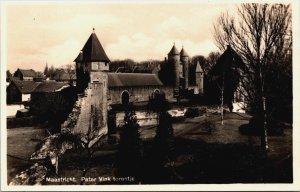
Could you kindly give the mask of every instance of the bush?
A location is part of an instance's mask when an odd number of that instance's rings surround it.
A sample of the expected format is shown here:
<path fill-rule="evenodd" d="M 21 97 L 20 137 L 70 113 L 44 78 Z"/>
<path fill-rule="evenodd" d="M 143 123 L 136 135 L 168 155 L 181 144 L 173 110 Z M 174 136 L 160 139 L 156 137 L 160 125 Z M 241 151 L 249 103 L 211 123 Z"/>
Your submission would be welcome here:
<path fill-rule="evenodd" d="M 140 127 L 135 116 L 134 112 L 130 111 L 127 111 L 124 118 L 125 123 L 121 129 L 120 136 L 119 150 L 118 151 L 116 164 L 117 166 L 117 170 L 116 175 L 121 177 L 128 176 L 134 176 L 137 181 L 140 175 L 140 167 L 142 156 L 142 148 L 139 130 Z"/>
<path fill-rule="evenodd" d="M 156 135 L 154 139 L 154 151 L 156 159 L 156 163 L 160 166 L 164 165 L 172 155 L 172 153 L 174 149 L 174 137 L 172 123 L 171 116 L 166 112 L 165 112 L 160 115 L 159 120 L 159 124 L 156 130 Z"/>
<path fill-rule="evenodd" d="M 210 133 L 216 129 L 216 126 L 214 122 L 207 120 L 205 120 L 202 124 L 202 125 L 206 130 L 209 134 L 212 134 Z"/>
<path fill-rule="evenodd" d="M 249 123 L 240 126 L 239 129 L 240 132 L 245 135 L 257 135 L 257 136 L 261 135 L 263 130 L 261 126 L 260 128 L 259 121 L 260 120 L 256 117 L 252 117 L 249 121 Z M 271 136 L 280 136 L 284 134 L 284 127 L 280 122 L 273 119 L 268 119 L 267 122 L 267 134 Z"/>
<path fill-rule="evenodd" d="M 185 117 L 190 118 L 198 117 L 200 114 L 198 108 L 188 108 L 184 115 Z"/>

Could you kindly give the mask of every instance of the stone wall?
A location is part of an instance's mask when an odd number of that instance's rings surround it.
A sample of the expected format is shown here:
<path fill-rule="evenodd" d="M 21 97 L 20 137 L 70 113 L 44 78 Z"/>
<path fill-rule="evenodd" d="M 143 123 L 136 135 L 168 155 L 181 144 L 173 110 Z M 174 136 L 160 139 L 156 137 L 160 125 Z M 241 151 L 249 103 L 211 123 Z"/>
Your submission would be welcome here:
<path fill-rule="evenodd" d="M 156 89 L 161 90 L 162 88 L 162 86 L 144 86 L 142 87 L 112 87 L 108 89 L 108 99 L 110 104 L 121 104 L 121 96 L 123 92 L 124 91 L 128 91 L 130 96 L 129 101 L 132 102 L 137 102 L 148 101 L 149 99 L 149 98 Z"/>
<path fill-rule="evenodd" d="M 135 111 L 137 119 L 138 124 L 141 126 L 157 125 L 157 113 L 145 111 Z M 116 127 L 122 127 L 124 124 L 124 120 L 125 112 L 123 111 L 121 112 L 117 112 L 116 115 Z"/>
<path fill-rule="evenodd" d="M 92 119 L 96 118 L 98 122 L 97 124 L 99 131 L 99 135 L 102 135 L 107 134 L 107 125 L 106 121 L 107 115 L 107 107 L 102 106 L 108 103 L 103 103 L 103 91 L 102 84 L 100 83 L 90 83 L 88 88 L 85 91 L 85 95 L 79 98 L 80 106 L 80 112 L 77 123 L 76 124 L 74 128 L 74 132 L 85 133 L 87 132 L 90 125 L 96 122 Z M 94 125 L 91 126 L 95 126 L 95 123 Z"/>

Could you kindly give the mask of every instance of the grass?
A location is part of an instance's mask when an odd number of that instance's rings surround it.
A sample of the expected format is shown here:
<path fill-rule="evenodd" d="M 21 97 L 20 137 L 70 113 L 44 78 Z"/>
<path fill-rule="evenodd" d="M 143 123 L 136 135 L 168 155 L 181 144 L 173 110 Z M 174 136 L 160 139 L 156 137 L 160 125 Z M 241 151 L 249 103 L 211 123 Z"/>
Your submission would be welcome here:
<path fill-rule="evenodd" d="M 142 176 L 140 182 L 143 184 L 165 184 L 172 183 L 176 184 L 215 183 L 289 183 L 293 181 L 292 156 L 292 128 L 286 128 L 284 136 L 275 136 L 269 137 L 269 151 L 266 153 L 260 149 L 260 138 L 256 136 L 241 135 L 237 127 L 248 122 L 250 116 L 233 113 L 226 113 L 224 117 L 224 126 L 220 122 L 220 116 L 216 115 L 209 115 L 207 118 L 203 117 L 198 117 L 173 124 L 175 139 L 175 149 L 169 162 L 163 167 L 157 167 L 153 162 L 153 138 L 155 134 L 155 126 L 151 126 L 146 128 L 141 128 L 141 136 L 143 140 L 143 146 L 144 150 L 141 171 Z M 118 146 L 106 143 L 95 155 L 93 159 L 91 168 L 87 173 L 86 177 L 113 177 L 115 173 L 115 169 L 114 165 Z M 18 154 L 25 158 L 29 156 L 36 145 L 38 140 L 32 140 L 33 137 L 42 133 L 40 129 L 25 129 L 8 134 L 8 151 L 12 154 Z M 73 166 L 74 159 L 69 159 L 67 155 L 60 159 L 59 175 L 51 174 L 47 176 L 56 177 L 76 177 L 79 182 L 73 183 L 58 183 L 60 184 L 80 184 L 81 172 L 78 167 Z M 14 167 L 21 168 L 21 165 L 26 166 L 24 162 L 18 163 L 16 159 L 9 159 L 10 169 Z M 132 183 L 116 182 L 90 182 L 85 184 L 135 184 L 136 182 Z M 210 134 L 204 126 L 206 121 L 210 121 L 209 126 L 214 126 Z M 15 149 L 14 146 L 19 146 L 19 149 Z M 48 185 L 57 183 L 44 183 Z M 28 147 L 23 143 L 28 143 Z M 106 140 L 107 136 L 102 139 Z"/>
<path fill-rule="evenodd" d="M 33 152 L 35 152 L 37 148 L 41 143 L 43 138 L 46 137 L 45 130 L 45 129 L 37 127 L 25 127 L 21 128 L 7 129 L 7 168 L 8 182 L 19 172 L 24 170 L 33 164 L 33 162 L 29 160 L 29 159 Z"/>

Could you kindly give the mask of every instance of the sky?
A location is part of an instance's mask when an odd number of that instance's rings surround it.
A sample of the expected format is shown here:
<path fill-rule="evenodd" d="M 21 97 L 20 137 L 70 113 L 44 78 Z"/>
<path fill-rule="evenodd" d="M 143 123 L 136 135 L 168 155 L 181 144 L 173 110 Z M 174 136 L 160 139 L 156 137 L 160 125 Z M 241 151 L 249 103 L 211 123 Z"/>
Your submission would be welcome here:
<path fill-rule="evenodd" d="M 84 45 L 91 33 L 93 28 L 110 60 L 123 59 L 129 58 L 138 61 L 154 59 L 164 60 L 174 43 L 179 51 L 183 45 L 189 56 L 200 55 L 206 56 L 213 51 L 218 51 L 213 38 L 213 25 L 222 12 L 226 12 L 234 14 L 236 10 L 236 4 L 169 4 L 107 4 L 95 3 L 91 4 L 72 4 L 56 4 L 47 5 L 43 4 L 35 5 L 24 4 L 14 5 L 7 5 L 6 10 L 7 32 L 7 67 L 12 73 L 18 68 L 27 69 L 31 68 L 42 72 L 47 62 L 49 66 L 58 67 L 69 64 L 74 64 L 74 60 Z"/>

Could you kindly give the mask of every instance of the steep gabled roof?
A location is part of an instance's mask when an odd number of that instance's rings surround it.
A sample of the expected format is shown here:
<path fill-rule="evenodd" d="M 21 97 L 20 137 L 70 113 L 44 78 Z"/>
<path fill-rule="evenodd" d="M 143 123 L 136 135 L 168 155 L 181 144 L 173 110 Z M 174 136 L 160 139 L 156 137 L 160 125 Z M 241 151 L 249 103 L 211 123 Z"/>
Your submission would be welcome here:
<path fill-rule="evenodd" d="M 32 93 L 41 82 L 29 81 L 16 80 L 12 80 L 11 83 L 14 83 L 18 89 L 22 94 L 28 94 Z"/>
<path fill-rule="evenodd" d="M 21 74 L 25 77 L 36 77 L 37 75 L 37 73 L 32 69 L 18 69 Z"/>
<path fill-rule="evenodd" d="M 90 35 L 90 37 L 89 38 L 82 49 L 82 61 L 86 61 L 91 62 L 95 61 L 110 62 L 110 61 L 105 52 L 98 38 L 94 32 Z M 81 59 L 80 55 L 75 59 L 76 62 L 77 58 L 79 60 Z"/>
<path fill-rule="evenodd" d="M 179 55 L 179 53 L 175 45 L 175 43 L 172 48 L 168 54 L 169 55 L 173 55 L 171 56 L 175 55 Z"/>
<path fill-rule="evenodd" d="M 159 79 L 156 74 L 136 73 L 108 73 L 108 87 L 128 87 L 147 86 L 161 86 L 163 85 L 161 81 Z"/>

